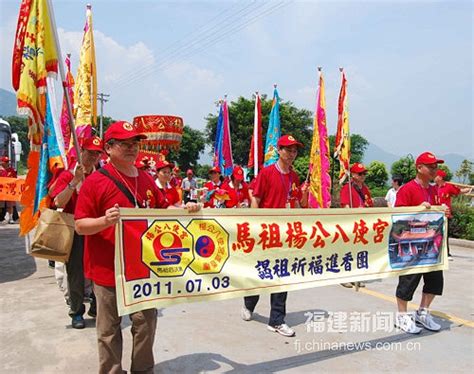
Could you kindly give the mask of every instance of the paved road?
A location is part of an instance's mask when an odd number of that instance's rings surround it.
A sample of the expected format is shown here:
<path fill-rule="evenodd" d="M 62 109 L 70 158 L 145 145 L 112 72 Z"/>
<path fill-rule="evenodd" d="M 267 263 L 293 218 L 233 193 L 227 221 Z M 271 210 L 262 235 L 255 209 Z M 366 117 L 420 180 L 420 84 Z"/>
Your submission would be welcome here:
<path fill-rule="evenodd" d="M 396 279 L 372 282 L 359 292 L 338 286 L 331 286 L 289 293 L 287 323 L 297 331 L 296 338 L 285 338 L 266 330 L 266 323 L 269 312 L 269 296 L 262 296 L 254 321 L 245 322 L 240 319 L 241 300 L 187 304 L 161 309 L 155 347 L 156 373 L 194 373 L 199 372 L 222 373 L 311 373 L 318 371 L 327 372 L 471 372 L 474 368 L 474 287 L 473 276 L 474 250 L 460 247 L 451 247 L 455 256 L 449 271 L 445 273 L 445 296 L 435 300 L 433 308 L 443 328 L 439 333 L 422 332 L 419 336 L 407 335 L 383 324 L 395 309 L 394 293 Z M 55 282 L 54 271 L 48 268 L 46 260 L 36 260 L 25 254 L 23 239 L 18 238 L 16 225 L 0 226 L 0 373 L 97 373 L 97 356 L 94 321 L 88 318 L 86 330 L 71 329 L 66 305 Z M 130 324 L 127 317 L 122 322 L 125 349 L 124 368 L 130 367 Z M 307 319 L 315 315 L 316 321 L 308 325 Z M 377 324 L 367 329 L 366 321 Z M 414 300 L 419 301 L 419 290 Z"/>

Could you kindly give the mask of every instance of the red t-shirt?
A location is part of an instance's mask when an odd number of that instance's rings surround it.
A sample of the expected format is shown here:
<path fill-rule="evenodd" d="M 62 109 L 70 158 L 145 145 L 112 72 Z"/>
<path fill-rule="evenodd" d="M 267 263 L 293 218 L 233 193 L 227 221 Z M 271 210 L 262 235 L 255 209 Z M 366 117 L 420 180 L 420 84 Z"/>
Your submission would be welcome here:
<path fill-rule="evenodd" d="M 52 192 L 50 193 L 52 200 L 65 189 L 68 188 L 68 184 L 73 180 L 74 176 L 72 170 L 63 170 L 59 174 L 56 179 L 52 187 Z M 78 195 L 76 189 L 72 194 L 70 199 L 66 205 L 63 211 L 67 213 L 74 214 Z"/>
<path fill-rule="evenodd" d="M 180 188 L 182 183 L 182 178 L 180 177 L 172 177 L 170 181 L 171 186 L 174 187 Z"/>
<path fill-rule="evenodd" d="M 210 181 L 209 181 L 204 184 L 204 187 L 208 189 L 208 192 L 221 188 L 221 184 L 219 181 L 218 184 L 213 183 L 215 182 Z M 214 208 L 215 206 L 215 201 L 214 197 L 211 197 L 209 201 L 204 203 L 204 207 L 207 208 Z"/>
<path fill-rule="evenodd" d="M 98 218 L 104 216 L 106 210 L 117 204 L 121 207 L 135 207 L 110 178 L 97 171 L 87 178 L 81 187 L 76 206 L 75 215 L 76 220 L 84 218 Z M 85 276 L 101 286 L 115 287 L 114 265 L 115 227 L 111 226 L 96 234 L 85 236 L 84 267 Z M 147 206 L 154 208 L 164 208 L 168 206 L 164 197 L 149 174 L 139 169 L 137 184 L 137 199 L 142 206 L 144 200 Z M 135 178 L 128 177 L 121 173 L 120 174 L 127 183 L 133 195 L 135 192 Z M 103 167 L 113 176 L 122 182 L 117 170 L 109 163 Z"/>
<path fill-rule="evenodd" d="M 225 202 L 226 207 L 229 208 L 237 207 L 246 200 L 249 205 L 250 203 L 250 198 L 247 185 L 245 182 L 241 182 L 240 188 L 236 189 L 231 182 L 223 185 L 222 188 L 228 191 L 228 196 L 229 194 L 230 199 Z"/>
<path fill-rule="evenodd" d="M 17 172 L 12 167 L 8 167 L 6 168 L 2 168 L 4 169 L 0 170 L 0 177 L 17 178 Z"/>
<path fill-rule="evenodd" d="M 449 213 L 448 218 L 452 218 L 451 207 L 451 197 L 459 195 L 461 191 L 458 187 L 450 183 L 446 183 L 442 186 L 438 186 L 438 200 L 439 204 L 444 204 L 449 207 Z"/>
<path fill-rule="evenodd" d="M 345 207 L 346 205 L 351 206 L 350 202 L 352 199 L 352 208 L 367 207 L 373 207 L 373 202 L 371 196 L 370 190 L 368 188 L 364 183 L 360 191 L 363 196 L 363 199 L 357 190 L 354 183 L 351 183 L 351 197 L 349 191 L 349 182 L 341 188 L 340 195 L 340 206 Z"/>
<path fill-rule="evenodd" d="M 296 172 L 292 168 L 288 174 L 281 173 L 277 168 L 275 163 L 267 167 L 266 167 L 258 174 L 253 191 L 253 196 L 260 199 L 259 208 L 285 208 L 288 201 L 291 208 L 296 207 L 296 203 L 300 201 L 301 197 L 301 192 L 299 188 L 299 178 Z"/>
<path fill-rule="evenodd" d="M 429 187 L 425 188 L 422 186 L 414 179 L 404 185 L 398 190 L 395 203 L 395 207 L 408 206 L 420 206 L 423 202 L 427 202 L 433 205 L 438 205 L 437 190 L 436 186 L 429 185 Z"/>
<path fill-rule="evenodd" d="M 68 170 L 61 169 L 57 174 L 54 181 L 50 186 L 51 190 L 50 195 L 53 200 L 59 194 L 65 189 L 68 188 L 68 184 L 71 183 L 74 178 L 74 169 L 75 165 L 72 165 L 72 168 Z M 78 196 L 77 189 L 72 194 L 70 199 L 64 208 L 63 211 L 67 213 L 74 214 Z M 90 174 L 85 174 L 86 179 Z M 54 209 L 55 207 L 53 202 Z"/>
<path fill-rule="evenodd" d="M 158 188 L 161 192 L 161 193 L 165 195 L 166 199 L 168 205 L 174 205 L 180 201 L 179 193 L 178 192 L 176 188 L 169 183 L 168 184 L 165 188 L 163 188 L 157 178 L 156 183 Z"/>

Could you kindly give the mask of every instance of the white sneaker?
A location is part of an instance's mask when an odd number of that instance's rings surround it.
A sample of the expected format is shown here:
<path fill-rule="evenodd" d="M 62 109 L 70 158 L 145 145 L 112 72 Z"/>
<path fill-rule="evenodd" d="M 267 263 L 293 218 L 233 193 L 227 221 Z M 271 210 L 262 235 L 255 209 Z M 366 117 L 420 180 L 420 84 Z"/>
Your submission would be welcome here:
<path fill-rule="evenodd" d="M 241 318 L 245 321 L 250 321 L 252 318 L 252 312 L 244 306 L 243 306 L 241 310 Z"/>
<path fill-rule="evenodd" d="M 396 318 L 395 324 L 395 328 L 396 327 L 405 332 L 411 334 L 418 334 L 423 330 L 419 327 L 417 327 L 415 321 L 413 320 L 411 315 L 407 313 L 399 313 Z"/>
<path fill-rule="evenodd" d="M 428 330 L 433 331 L 438 331 L 441 329 L 441 325 L 435 322 L 428 309 L 424 308 L 422 308 L 415 313 L 415 320 L 417 324 L 421 324 L 422 326 Z"/>
<path fill-rule="evenodd" d="M 292 329 L 286 324 L 282 324 L 277 326 L 272 326 L 268 325 L 267 327 L 269 331 L 276 332 L 282 335 L 287 337 L 291 337 L 295 336 L 295 331 Z"/>

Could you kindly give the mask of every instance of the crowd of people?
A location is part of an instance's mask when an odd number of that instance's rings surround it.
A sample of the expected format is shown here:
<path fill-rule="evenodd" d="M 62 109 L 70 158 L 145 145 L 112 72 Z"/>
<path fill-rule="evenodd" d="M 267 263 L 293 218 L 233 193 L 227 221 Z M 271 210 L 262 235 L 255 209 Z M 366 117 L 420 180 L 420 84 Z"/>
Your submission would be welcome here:
<path fill-rule="evenodd" d="M 293 167 L 298 151 L 303 145 L 291 135 L 283 135 L 277 142 L 278 161 L 272 165 L 264 168 L 250 183 L 246 183 L 244 170 L 236 165 L 229 177 L 223 177 L 220 167 L 213 167 L 208 170 L 209 180 L 200 189 L 192 169 L 187 169 L 185 178 L 181 178 L 179 167 L 162 157 L 158 160 L 144 158 L 137 160 L 140 141 L 147 136 L 140 133 L 128 122 L 120 121 L 112 124 L 105 133 L 103 140 L 97 137 L 84 140 L 81 145 L 80 162 L 73 162 L 53 179 L 49 189 L 54 209 L 61 209 L 75 216 L 76 229 L 70 258 L 66 266 L 71 323 L 73 328 L 80 329 L 85 327 L 84 291 L 87 280 L 92 281 L 91 305 L 88 314 L 96 319 L 100 373 L 122 373 L 122 347 L 121 318 L 117 313 L 114 267 L 115 225 L 119 220 L 121 207 L 170 209 L 183 208 L 194 213 L 200 209 L 227 208 L 307 208 L 309 185 L 307 181 L 301 182 Z M 443 271 L 434 271 L 429 273 L 400 276 L 396 294 L 398 304 L 397 327 L 407 333 L 420 333 L 422 327 L 437 332 L 441 327 L 428 312 L 435 295 L 441 295 L 443 290 Z M 416 159 L 416 178 L 402 186 L 399 176 L 393 176 L 393 187 L 386 196 L 388 206 L 422 206 L 426 208 L 443 203 L 449 206 L 450 197 L 464 191 L 450 187 L 444 180 L 446 176 L 437 166 L 444 162 L 426 151 Z M 153 347 L 157 317 L 155 308 L 131 314 L 133 342 L 131 371 L 136 372 L 152 372 L 154 364 Z M 370 190 L 364 182 L 368 171 L 362 163 L 354 163 L 350 169 L 350 180 L 340 191 L 340 208 L 370 208 L 374 205 Z M 278 292 L 270 295 L 271 308 L 267 329 L 290 338 L 296 333 L 285 321 L 288 292 Z M 258 295 L 244 297 L 241 313 L 243 321 L 251 320 L 259 299 Z M 407 313 L 407 304 L 412 298 L 422 277 L 424 281 L 423 294 L 418 311 L 413 314 Z M 344 284 L 351 288 L 354 284 Z M 448 207 L 447 216 L 451 214 Z"/>

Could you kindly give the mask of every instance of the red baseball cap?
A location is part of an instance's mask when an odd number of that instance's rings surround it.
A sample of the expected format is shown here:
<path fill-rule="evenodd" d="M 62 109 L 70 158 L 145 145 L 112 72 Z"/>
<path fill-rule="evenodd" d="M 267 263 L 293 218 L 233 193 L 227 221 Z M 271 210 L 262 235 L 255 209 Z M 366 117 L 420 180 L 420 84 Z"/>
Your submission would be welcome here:
<path fill-rule="evenodd" d="M 210 168 L 208 172 L 208 174 L 215 172 L 221 174 L 221 171 L 219 167 L 217 166 L 213 166 L 215 167 Z"/>
<path fill-rule="evenodd" d="M 96 136 L 88 138 L 83 138 L 81 148 L 83 149 L 102 152 L 103 150 L 103 144 L 102 140 L 99 137 Z"/>
<path fill-rule="evenodd" d="M 289 146 L 296 145 L 300 147 L 303 147 L 303 144 L 299 142 L 291 135 L 284 135 L 280 137 L 277 143 L 278 148 L 279 147 L 284 146 Z"/>
<path fill-rule="evenodd" d="M 147 137 L 145 134 L 139 133 L 133 125 L 126 121 L 120 121 L 114 123 L 110 125 L 104 135 L 104 142 L 107 142 L 112 139 L 123 140 L 133 138 L 146 139 Z"/>
<path fill-rule="evenodd" d="M 351 166 L 350 171 L 352 173 L 362 173 L 367 172 L 367 170 L 363 164 L 361 163 L 355 163 Z"/>
<path fill-rule="evenodd" d="M 0 162 L 9 162 L 9 160 L 10 160 L 8 156 L 4 156 L 0 158 Z"/>
<path fill-rule="evenodd" d="M 438 169 L 436 173 L 436 176 L 442 177 L 443 179 L 447 177 L 447 173 L 443 170 L 442 169 Z"/>
<path fill-rule="evenodd" d="M 439 164 L 444 163 L 444 160 L 438 159 L 436 157 L 433 153 L 429 152 L 424 152 L 417 157 L 416 161 L 416 165 L 425 164 L 430 164 L 441 163 Z"/>
<path fill-rule="evenodd" d="M 188 169 L 186 172 L 187 176 L 189 174 L 193 174 L 193 170 L 192 169 Z"/>
<path fill-rule="evenodd" d="M 156 168 L 157 172 L 158 171 L 166 167 L 170 167 L 168 168 L 173 169 L 174 165 L 174 163 L 166 161 L 167 160 L 159 160 L 156 164 L 155 168 Z"/>
<path fill-rule="evenodd" d="M 233 170 L 232 175 L 235 180 L 240 180 L 241 182 L 244 178 L 244 174 L 243 169 L 239 166 L 235 166 Z"/>
<path fill-rule="evenodd" d="M 180 172 L 180 168 L 177 166 L 176 165 L 173 169 L 173 171 L 177 173 L 178 172 Z"/>

